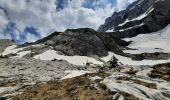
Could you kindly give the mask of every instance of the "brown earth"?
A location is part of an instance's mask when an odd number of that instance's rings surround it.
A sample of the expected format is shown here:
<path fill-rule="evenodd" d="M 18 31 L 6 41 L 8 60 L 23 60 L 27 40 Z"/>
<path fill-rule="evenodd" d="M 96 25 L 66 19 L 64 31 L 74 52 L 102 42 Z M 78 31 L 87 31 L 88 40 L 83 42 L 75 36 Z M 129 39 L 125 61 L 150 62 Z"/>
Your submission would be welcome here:
<path fill-rule="evenodd" d="M 18 95 L 11 99 L 14 100 L 112 100 L 112 97 L 110 92 L 104 89 L 107 89 L 100 86 L 100 82 L 97 81 L 93 82 L 88 78 L 91 76 L 95 76 L 97 75 L 103 78 L 107 76 L 108 76 L 108 74 L 102 73 L 98 74 L 88 74 L 81 76 L 69 79 L 67 79 L 60 81 L 52 81 L 47 83 L 41 84 L 37 84 L 30 88 L 29 88 L 23 92 L 23 94 Z M 97 84 L 97 88 L 93 85 L 96 84 Z"/>

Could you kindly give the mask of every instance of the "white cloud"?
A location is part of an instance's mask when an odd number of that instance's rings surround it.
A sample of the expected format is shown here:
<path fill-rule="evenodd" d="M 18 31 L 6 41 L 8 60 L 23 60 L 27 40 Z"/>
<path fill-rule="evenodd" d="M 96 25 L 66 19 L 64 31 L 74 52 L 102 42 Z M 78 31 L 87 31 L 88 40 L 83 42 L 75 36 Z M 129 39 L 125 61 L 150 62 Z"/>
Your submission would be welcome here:
<path fill-rule="evenodd" d="M 98 2 L 93 2 L 93 5 L 97 5 L 101 4 L 105 5 L 100 8 L 101 7 L 97 7 L 93 9 L 83 7 L 82 5 L 85 0 L 69 0 L 69 1 L 65 7 L 65 8 L 61 10 L 56 12 L 56 0 L 6 0 L 0 0 L 0 22 L 1 20 L 0 27 L 0 32 L 2 32 L 2 30 L 9 21 L 16 23 L 16 30 L 17 28 L 16 36 L 19 36 L 24 31 L 25 27 L 32 27 L 36 28 L 42 33 L 41 36 L 43 37 L 55 31 L 64 31 L 65 29 L 72 28 L 82 28 L 87 27 L 95 29 L 97 29 L 99 25 L 103 24 L 106 18 L 110 16 L 114 11 L 114 7 L 107 1 L 109 0 L 95 0 Z M 117 8 L 120 10 L 123 9 L 126 4 L 127 3 L 123 3 L 129 1 L 130 0 L 117 0 L 118 2 Z M 6 35 L 10 37 L 12 36 L 8 35 Z M 28 33 L 28 36 L 33 37 L 29 35 Z M 16 38 L 20 38 L 22 37 L 18 37 Z M 20 31 L 20 33 L 17 32 Z M 0 36 L 2 35 L 1 33 Z"/>
<path fill-rule="evenodd" d="M 117 0 L 117 6 L 116 6 L 118 11 L 120 11 L 126 8 L 127 5 L 137 0 Z"/>
<path fill-rule="evenodd" d="M 26 40 L 24 41 L 29 42 L 33 42 L 38 39 L 36 36 L 28 32 L 27 35 Z"/>
<path fill-rule="evenodd" d="M 101 8 L 91 9 L 82 7 L 81 4 L 84 2 L 79 2 L 82 1 L 83 0 L 78 0 L 79 1 L 78 3 L 77 0 L 75 0 L 73 0 L 72 3 L 69 3 L 69 6 L 68 6 L 64 9 L 58 12 L 56 12 L 53 18 L 55 21 L 56 25 L 58 28 L 58 29 L 63 31 L 67 28 L 72 28 L 87 27 L 95 29 L 97 29 L 100 24 L 104 23 L 105 18 L 106 18 L 112 14 L 114 10 L 114 7 L 113 7 L 109 4 L 104 7 L 105 8 Z M 73 2 L 75 1 L 75 3 Z"/>
<path fill-rule="evenodd" d="M 126 3 L 126 0 L 117 0 L 117 10 L 119 11 L 124 9 L 126 5 L 127 1 Z"/>
<path fill-rule="evenodd" d="M 0 10 L 0 18 L 1 22 L 0 23 L 0 27 L 4 27 L 8 22 L 8 20 L 5 15 L 4 11 L 1 9 Z"/>

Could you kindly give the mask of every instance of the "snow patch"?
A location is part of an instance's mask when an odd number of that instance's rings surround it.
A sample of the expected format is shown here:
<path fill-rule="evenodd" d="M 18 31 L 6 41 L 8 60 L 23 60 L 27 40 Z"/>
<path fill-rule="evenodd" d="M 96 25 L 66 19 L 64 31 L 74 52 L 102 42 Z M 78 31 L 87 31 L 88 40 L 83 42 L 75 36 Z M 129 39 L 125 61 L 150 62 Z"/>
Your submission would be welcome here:
<path fill-rule="evenodd" d="M 92 81 L 99 80 L 103 79 L 102 78 L 98 76 L 96 76 L 88 78 Z"/>
<path fill-rule="evenodd" d="M 16 49 L 17 45 L 13 45 L 8 47 L 7 47 L 3 53 L 1 54 L 3 55 L 14 54 L 18 52 L 19 51 L 23 50 L 25 48 L 17 48 Z"/>
<path fill-rule="evenodd" d="M 61 79 L 61 80 L 65 79 L 72 78 L 83 75 L 87 73 L 93 73 L 89 71 L 77 70 L 69 70 L 64 72 L 67 74 L 69 75 L 67 75 L 62 78 Z"/>
<path fill-rule="evenodd" d="M 131 27 L 124 29 L 119 30 L 117 31 L 121 32 L 135 28 L 145 25 L 146 24 L 142 23 L 141 24 Z"/>
<path fill-rule="evenodd" d="M 147 17 L 147 15 L 151 13 L 151 12 L 155 9 L 151 6 L 146 12 L 133 19 L 129 20 L 130 19 L 127 19 L 122 23 L 117 26 L 122 26 L 129 22 L 140 20 L 145 19 L 143 18 Z"/>
<path fill-rule="evenodd" d="M 13 45 L 8 47 L 7 47 L 2 54 L 4 56 L 10 54 L 16 54 L 18 55 L 13 57 L 15 58 L 16 57 L 22 57 L 26 55 L 27 54 L 31 53 L 31 51 L 21 51 L 25 48 L 27 47 L 21 48 L 17 48 L 17 45 Z"/>
<path fill-rule="evenodd" d="M 95 64 L 100 64 L 98 65 L 103 64 L 102 62 L 98 61 L 95 59 L 90 57 L 84 56 L 72 56 L 60 55 L 54 50 L 48 50 L 43 53 L 35 56 L 34 57 L 35 59 L 46 60 L 51 60 L 55 59 L 60 60 L 65 60 L 72 64 L 77 65 L 84 65 L 88 62 Z"/>
<path fill-rule="evenodd" d="M 107 52 L 110 54 L 108 56 L 101 58 L 103 61 L 107 62 L 111 60 L 113 56 L 113 53 L 111 52 Z"/>

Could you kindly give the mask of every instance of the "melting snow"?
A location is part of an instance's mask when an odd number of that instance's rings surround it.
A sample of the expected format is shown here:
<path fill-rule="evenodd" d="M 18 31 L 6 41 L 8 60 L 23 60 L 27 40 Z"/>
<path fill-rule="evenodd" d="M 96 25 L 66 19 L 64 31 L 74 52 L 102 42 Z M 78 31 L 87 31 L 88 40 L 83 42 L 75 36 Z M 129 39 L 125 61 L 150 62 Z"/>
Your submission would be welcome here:
<path fill-rule="evenodd" d="M 137 36 L 132 38 L 127 38 L 123 40 L 132 41 L 134 41 L 127 47 L 131 48 L 136 49 L 138 50 L 126 50 L 123 52 L 135 54 L 145 53 L 145 52 L 149 53 L 160 52 L 169 53 L 170 51 L 170 45 L 169 47 L 170 39 L 170 25 L 167 26 L 167 27 L 160 31 L 149 34 L 141 34 Z"/>
<path fill-rule="evenodd" d="M 84 65 L 88 62 L 90 62 L 94 64 L 104 64 L 102 62 L 98 61 L 95 59 L 90 57 L 84 56 L 69 56 L 56 54 L 58 53 L 54 50 L 47 50 L 47 51 L 39 55 L 34 56 L 34 58 L 42 60 L 51 60 L 55 59 L 60 60 L 65 60 L 72 64 L 77 65 Z"/>
<path fill-rule="evenodd" d="M 64 72 L 69 75 L 64 76 L 66 77 L 61 78 L 61 80 L 71 78 L 78 76 L 79 76 L 83 75 L 87 73 L 93 73 L 89 71 L 77 70 L 69 70 Z"/>
<path fill-rule="evenodd" d="M 31 53 L 31 51 L 22 51 L 24 48 L 17 48 L 17 45 L 13 45 L 6 48 L 2 54 L 2 55 L 8 55 L 8 54 L 17 54 L 17 56 L 14 56 L 14 57 L 22 57 L 25 56 L 26 54 Z M 21 51 L 21 52 L 20 52 Z"/>
<path fill-rule="evenodd" d="M 13 45 L 8 47 L 7 47 L 3 53 L 1 54 L 3 55 L 7 55 L 13 53 L 13 54 L 18 52 L 19 51 L 23 50 L 25 48 L 17 48 L 16 49 L 17 45 Z"/>

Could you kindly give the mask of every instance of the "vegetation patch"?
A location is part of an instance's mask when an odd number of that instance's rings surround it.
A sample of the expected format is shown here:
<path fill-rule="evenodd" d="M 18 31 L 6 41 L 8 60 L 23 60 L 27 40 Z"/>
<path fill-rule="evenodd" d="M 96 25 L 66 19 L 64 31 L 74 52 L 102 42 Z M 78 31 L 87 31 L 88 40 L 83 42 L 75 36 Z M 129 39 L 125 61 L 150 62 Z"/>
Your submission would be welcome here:
<path fill-rule="evenodd" d="M 134 54 L 132 58 L 133 60 L 137 60 L 140 61 L 145 59 L 150 60 L 158 60 L 162 59 L 165 60 L 169 59 L 170 55 L 170 54 L 166 53 L 158 52 L 154 52 L 156 53 L 144 53 L 138 54 Z"/>
<path fill-rule="evenodd" d="M 101 83 L 100 85 L 99 83 L 99 87 L 103 89 L 104 89 L 104 90 L 109 92 L 109 94 L 113 95 L 114 99 L 111 100 L 119 100 L 120 96 L 122 95 L 124 98 L 124 100 L 139 100 L 139 98 L 138 98 L 132 94 L 126 93 L 127 92 L 117 91 L 117 92 L 109 90 L 105 84 Z"/>
<path fill-rule="evenodd" d="M 154 78 L 158 78 L 168 81 L 170 81 L 170 63 L 163 63 L 165 64 L 160 64 L 153 66 L 153 71 L 152 69 L 151 73 L 148 74 L 148 76 Z"/>
<path fill-rule="evenodd" d="M 152 89 L 157 89 L 157 85 L 153 83 L 150 83 L 139 80 L 134 80 L 133 79 L 134 83 L 139 84 Z"/>
<path fill-rule="evenodd" d="M 133 75 L 137 75 L 135 74 L 139 71 L 138 70 L 134 70 L 133 66 L 129 71 L 126 72 L 126 74 Z"/>
<path fill-rule="evenodd" d="M 112 95 L 107 91 L 99 86 L 96 89 L 96 87 L 91 84 L 93 84 L 89 77 L 95 76 L 97 75 L 101 77 L 105 77 L 108 75 L 103 73 L 99 73 L 97 74 L 86 74 L 82 76 L 74 77 L 76 78 L 67 79 L 59 81 L 52 81 L 45 83 L 41 83 L 37 84 L 32 87 L 29 88 L 23 92 L 23 94 L 18 95 L 12 98 L 12 100 L 112 100 Z M 99 85 L 100 83 L 96 84 Z"/>
<path fill-rule="evenodd" d="M 131 77 L 118 77 L 117 80 L 120 81 L 120 80 L 127 81 L 131 81 L 135 83 L 152 89 L 157 89 L 157 85 L 153 83 L 150 83 L 139 80 L 130 78 Z"/>

